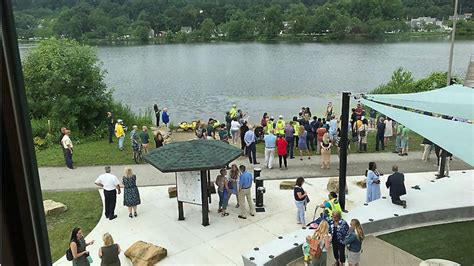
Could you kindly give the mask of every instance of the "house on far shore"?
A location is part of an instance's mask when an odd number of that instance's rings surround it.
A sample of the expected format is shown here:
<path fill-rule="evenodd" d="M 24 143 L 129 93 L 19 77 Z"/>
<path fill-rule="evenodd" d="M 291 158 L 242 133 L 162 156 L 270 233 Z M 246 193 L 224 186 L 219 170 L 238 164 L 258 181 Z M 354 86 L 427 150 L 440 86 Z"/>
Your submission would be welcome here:
<path fill-rule="evenodd" d="M 167 32 L 165 31 L 158 31 L 157 36 L 158 37 L 163 37 L 167 35 Z"/>
<path fill-rule="evenodd" d="M 155 37 L 155 33 L 154 29 L 150 29 L 148 33 L 148 38 L 150 39 Z"/>
<path fill-rule="evenodd" d="M 181 27 L 180 31 L 185 33 L 188 34 L 192 32 L 192 28 L 191 26 L 187 26 L 185 27 Z"/>
<path fill-rule="evenodd" d="M 468 20 L 472 18 L 472 13 L 466 13 L 462 15 L 458 15 L 458 20 Z M 453 20 L 454 18 L 454 16 L 449 16 L 449 20 Z"/>

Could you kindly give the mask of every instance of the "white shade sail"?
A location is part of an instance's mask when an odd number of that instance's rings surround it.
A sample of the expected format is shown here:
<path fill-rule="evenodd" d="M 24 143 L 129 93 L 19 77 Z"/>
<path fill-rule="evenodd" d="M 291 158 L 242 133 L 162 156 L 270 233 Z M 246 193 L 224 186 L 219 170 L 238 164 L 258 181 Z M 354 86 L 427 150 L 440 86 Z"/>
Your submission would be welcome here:
<path fill-rule="evenodd" d="M 472 166 L 474 166 L 474 125 L 457 121 L 450 120 L 408 111 L 401 109 L 392 107 L 365 99 L 361 99 L 362 103 L 384 114 L 402 124 L 436 144 Z M 445 99 L 441 99 L 436 103 L 442 108 L 432 107 L 433 102 L 424 102 L 417 98 L 419 94 L 414 93 L 411 98 L 406 94 L 398 100 L 394 97 L 388 97 L 384 98 L 379 95 L 371 95 L 370 99 L 377 99 L 377 101 L 392 104 L 396 101 L 398 106 L 433 112 L 455 116 L 466 117 L 470 108 L 466 106 L 467 102 L 464 98 L 461 104 L 457 104 L 451 96 L 451 100 Z M 429 109 L 419 108 L 424 106 L 430 107 Z M 446 114 L 446 110 L 452 111 Z M 470 104 L 472 109 L 473 101 Z M 405 103 L 415 103 L 413 104 L 403 104 Z M 428 99 L 435 100 L 430 97 Z M 446 104 L 443 109 L 444 102 Z M 455 107 L 458 107 L 456 112 Z"/>
<path fill-rule="evenodd" d="M 372 101 L 419 110 L 461 118 L 468 119 L 474 119 L 474 89 L 460 85 L 452 85 L 440 89 L 417 93 L 403 94 L 390 94 L 366 95 L 367 99 Z"/>

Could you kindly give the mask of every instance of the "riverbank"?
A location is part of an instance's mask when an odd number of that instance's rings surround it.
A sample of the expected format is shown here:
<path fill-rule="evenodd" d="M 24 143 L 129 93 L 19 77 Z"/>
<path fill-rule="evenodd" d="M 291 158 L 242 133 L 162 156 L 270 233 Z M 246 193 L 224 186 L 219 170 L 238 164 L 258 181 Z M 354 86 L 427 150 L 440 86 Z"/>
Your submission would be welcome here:
<path fill-rule="evenodd" d="M 366 34 L 350 34 L 343 37 L 345 38 L 333 38 L 328 35 L 323 35 L 287 34 L 272 38 L 233 39 L 221 37 L 212 38 L 204 40 L 199 39 L 170 40 L 163 37 L 151 38 L 146 41 L 131 39 L 93 39 L 79 40 L 83 43 L 91 45 L 104 46 L 131 46 L 149 44 L 149 45 L 172 44 L 183 44 L 188 43 L 197 44 L 220 43 L 305 43 L 383 43 L 400 42 L 423 41 L 443 40 L 450 37 L 450 33 L 446 32 L 402 32 L 400 33 L 387 33 L 382 36 L 376 37 L 371 37 Z M 18 39 L 18 42 L 23 45 L 36 44 L 43 40 L 40 38 L 34 38 L 32 39 Z M 474 40 L 474 34 L 456 36 L 456 40 Z"/>

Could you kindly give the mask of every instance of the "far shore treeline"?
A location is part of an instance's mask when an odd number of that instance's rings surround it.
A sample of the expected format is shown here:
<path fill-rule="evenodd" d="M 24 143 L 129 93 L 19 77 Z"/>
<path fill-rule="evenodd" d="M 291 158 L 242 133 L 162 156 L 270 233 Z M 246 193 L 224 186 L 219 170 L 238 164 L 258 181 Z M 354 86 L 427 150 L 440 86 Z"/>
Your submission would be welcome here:
<path fill-rule="evenodd" d="M 103 82 L 106 71 L 99 60 L 93 47 L 71 40 L 58 39 L 42 40 L 38 47 L 32 49 L 23 60 L 23 70 L 27 97 L 35 146 L 38 149 L 43 149 L 58 142 L 59 131 L 61 127 L 70 128 L 73 132 L 73 138 L 77 142 L 102 139 L 107 135 L 105 115 L 107 111 L 111 111 L 115 117 L 123 119 L 129 125 L 152 125 L 152 113 L 150 108 L 144 113 L 136 114 L 127 106 L 113 100 L 112 95 L 113 91 Z M 410 71 L 399 68 L 393 74 L 391 80 L 372 91 L 374 93 L 405 93 L 425 91 L 443 87 L 447 78 L 446 72 L 434 72 L 424 79 L 414 80 Z"/>
<path fill-rule="evenodd" d="M 406 22 L 413 18 L 426 16 L 436 18 L 449 26 L 448 17 L 453 15 L 453 0 L 212 0 L 29 0 L 14 0 L 15 18 L 19 38 L 25 40 L 34 40 L 55 37 L 68 38 L 86 42 L 99 40 L 118 41 L 127 41 L 131 40 L 161 42 L 177 42 L 223 40 L 276 40 L 280 39 L 297 40 L 338 40 L 353 36 L 369 39 L 376 39 L 385 35 L 410 32 L 411 28 Z M 457 34 L 462 35 L 474 35 L 474 19 L 459 20 Z M 460 14 L 474 12 L 474 0 L 459 0 Z M 427 25 L 422 34 L 430 32 L 439 34 L 443 32 L 438 25 Z"/>

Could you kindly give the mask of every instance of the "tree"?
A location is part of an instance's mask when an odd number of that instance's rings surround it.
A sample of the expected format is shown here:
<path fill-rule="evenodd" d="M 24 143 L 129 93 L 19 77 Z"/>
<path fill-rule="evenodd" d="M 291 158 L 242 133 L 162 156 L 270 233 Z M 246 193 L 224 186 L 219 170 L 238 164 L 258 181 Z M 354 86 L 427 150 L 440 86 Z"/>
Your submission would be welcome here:
<path fill-rule="evenodd" d="M 31 118 L 38 119 L 50 119 L 60 124 L 76 130 L 78 129 L 87 134 L 92 132 L 102 121 L 104 115 L 112 101 L 111 92 L 107 90 L 104 80 L 105 72 L 102 68 L 95 51 L 91 47 L 79 44 L 75 41 L 52 39 L 40 42 L 39 47 L 35 48 L 26 56 L 23 66 L 27 97 Z"/>
<path fill-rule="evenodd" d="M 200 30 L 203 38 L 206 39 L 210 39 L 211 36 L 215 35 L 215 30 L 216 26 L 211 18 L 208 18 L 204 19 L 200 26 Z"/>
<path fill-rule="evenodd" d="M 265 9 L 264 16 L 264 33 L 265 37 L 270 38 L 277 36 L 280 32 L 282 27 L 283 17 L 281 9 L 282 8 L 278 5 L 274 5 Z"/>

